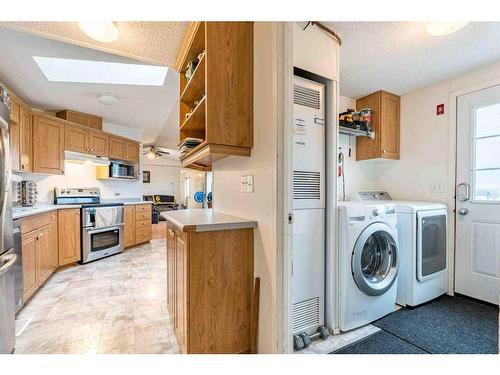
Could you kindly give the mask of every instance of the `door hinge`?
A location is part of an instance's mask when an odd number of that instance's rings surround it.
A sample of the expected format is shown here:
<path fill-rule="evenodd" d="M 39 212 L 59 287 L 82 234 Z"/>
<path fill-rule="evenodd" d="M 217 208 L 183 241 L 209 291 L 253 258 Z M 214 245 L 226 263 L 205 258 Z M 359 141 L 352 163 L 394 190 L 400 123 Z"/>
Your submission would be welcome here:
<path fill-rule="evenodd" d="M 294 213 L 289 213 L 288 216 L 288 224 L 293 224 L 294 219 L 293 214 Z"/>

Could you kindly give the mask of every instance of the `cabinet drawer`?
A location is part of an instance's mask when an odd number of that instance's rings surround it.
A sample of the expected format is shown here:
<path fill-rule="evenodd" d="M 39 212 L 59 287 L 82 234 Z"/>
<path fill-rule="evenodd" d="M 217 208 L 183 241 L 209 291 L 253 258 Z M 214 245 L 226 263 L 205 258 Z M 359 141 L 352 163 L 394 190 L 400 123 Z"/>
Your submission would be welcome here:
<path fill-rule="evenodd" d="M 21 227 L 22 233 L 28 233 L 32 231 L 40 228 L 50 224 L 51 213 L 45 213 L 41 214 L 32 216 L 25 218 L 22 219 L 21 223 Z"/>
<path fill-rule="evenodd" d="M 136 243 L 140 243 L 149 241 L 150 239 L 151 241 L 152 231 L 151 226 L 143 228 L 137 228 L 136 231 Z"/>
<path fill-rule="evenodd" d="M 136 205 L 136 211 L 137 213 L 142 212 L 147 212 L 151 213 L 152 207 L 151 209 L 151 204 L 143 204 L 139 205 Z"/>
<path fill-rule="evenodd" d="M 136 229 L 149 228 L 147 227 L 151 228 L 152 222 L 151 224 L 151 219 L 148 219 L 144 220 L 137 220 L 136 223 Z"/>
<path fill-rule="evenodd" d="M 140 211 L 136 212 L 136 219 L 137 221 L 142 220 L 146 220 L 146 219 L 150 221 L 151 223 L 151 211 Z"/>

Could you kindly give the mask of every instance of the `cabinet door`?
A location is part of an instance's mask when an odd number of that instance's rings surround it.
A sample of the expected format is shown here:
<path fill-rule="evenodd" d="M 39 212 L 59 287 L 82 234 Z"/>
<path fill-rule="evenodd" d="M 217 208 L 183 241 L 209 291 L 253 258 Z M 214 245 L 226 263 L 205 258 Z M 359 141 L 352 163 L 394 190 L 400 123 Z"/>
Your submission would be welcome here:
<path fill-rule="evenodd" d="M 175 269 L 175 247 L 176 241 L 174 227 L 170 222 L 167 222 L 167 286 L 167 302 L 171 320 L 172 324 L 176 327 L 175 287 L 176 289 L 175 278 L 176 280 Z"/>
<path fill-rule="evenodd" d="M 12 121 L 12 113 L 11 115 L 11 122 L 9 126 L 9 134 L 10 146 L 9 144 L 10 150 L 9 150 L 11 157 L 11 164 L 12 170 L 19 171 L 21 166 L 20 159 L 20 144 L 21 140 L 20 133 L 20 126 L 21 128 L 20 122 L 16 122 Z M 19 118 L 19 115 L 16 117 Z"/>
<path fill-rule="evenodd" d="M 50 251 L 50 259 L 51 269 L 54 270 L 58 267 L 59 259 L 58 260 L 59 254 L 58 250 L 59 246 L 58 241 L 58 215 L 56 211 L 50 213 L 50 227 L 49 225 L 50 231 L 49 235 Z"/>
<path fill-rule="evenodd" d="M 36 260 L 37 246 L 37 241 L 38 231 L 33 231 L 22 236 L 22 259 L 23 281 L 23 295 L 25 302 L 34 292 L 38 286 L 37 264 Z"/>
<path fill-rule="evenodd" d="M 381 92 L 381 116 L 380 120 L 381 124 L 381 156 L 384 158 L 395 159 L 399 159 L 400 131 L 400 98 L 397 96 L 387 92 Z"/>
<path fill-rule="evenodd" d="M 66 265 L 81 260 L 81 249 L 80 244 L 81 238 L 80 215 L 80 209 L 67 209 L 58 211 L 58 231 L 59 253 L 59 266 Z"/>
<path fill-rule="evenodd" d="M 109 153 L 109 136 L 104 134 L 92 131 L 88 131 L 88 141 L 89 153 L 100 156 L 108 157 Z"/>
<path fill-rule="evenodd" d="M 23 106 L 20 111 L 20 152 L 19 150 L 20 158 L 20 171 L 30 172 L 33 170 L 32 159 L 32 135 L 32 127 L 31 118 L 30 114 L 29 109 Z"/>
<path fill-rule="evenodd" d="M 127 161 L 131 161 L 136 162 L 139 160 L 139 148 L 138 144 L 130 142 L 125 142 L 125 158 Z"/>
<path fill-rule="evenodd" d="M 375 133 L 375 139 L 370 139 L 366 137 L 356 137 L 356 160 L 363 160 L 379 158 L 381 157 L 381 140 L 380 131 L 381 127 L 380 123 L 381 101 L 381 93 L 380 91 L 356 100 L 356 109 L 360 110 L 364 108 L 372 108 L 372 129 Z"/>
<path fill-rule="evenodd" d="M 175 252 L 176 256 L 175 264 L 176 286 L 176 324 L 175 328 L 182 353 L 187 353 L 187 276 L 188 278 L 187 269 L 187 245 L 183 233 L 176 230 L 176 248 Z"/>
<path fill-rule="evenodd" d="M 71 151 L 83 153 L 89 153 L 89 147 L 87 137 L 88 139 L 88 131 L 80 127 L 73 126 L 69 125 L 65 125 L 65 141 L 64 150 Z"/>
<path fill-rule="evenodd" d="M 109 146 L 109 158 L 124 160 L 125 158 L 125 142 L 122 140 L 114 137 L 110 137 Z"/>
<path fill-rule="evenodd" d="M 136 224 L 135 215 L 135 208 L 132 204 L 132 206 L 128 206 L 124 207 L 124 247 L 128 247 L 132 246 L 136 244 L 135 231 L 136 233 L 135 222 Z"/>
<path fill-rule="evenodd" d="M 51 119 L 41 116 L 33 115 L 33 171 L 37 173 L 58 174 L 64 174 L 64 125 L 55 119 Z"/>
<path fill-rule="evenodd" d="M 37 249 L 36 254 L 38 281 L 39 285 L 43 284 L 53 272 L 52 258 L 50 238 L 50 226 L 45 226 L 37 231 Z"/>
<path fill-rule="evenodd" d="M 12 122 L 19 123 L 20 121 L 20 105 L 15 99 L 11 97 L 10 104 L 11 104 L 10 117 L 10 121 Z"/>

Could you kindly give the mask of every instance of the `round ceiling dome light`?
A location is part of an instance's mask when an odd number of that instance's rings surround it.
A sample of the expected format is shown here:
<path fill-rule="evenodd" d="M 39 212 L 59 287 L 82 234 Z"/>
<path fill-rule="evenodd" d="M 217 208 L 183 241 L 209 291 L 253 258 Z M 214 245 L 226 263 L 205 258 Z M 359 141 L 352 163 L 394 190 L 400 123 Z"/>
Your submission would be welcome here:
<path fill-rule="evenodd" d="M 118 37 L 118 30 L 116 26 L 113 22 L 109 21 L 84 21 L 82 22 L 78 22 L 78 25 L 82 32 L 93 39 L 102 42 L 109 43 L 115 41 Z"/>
<path fill-rule="evenodd" d="M 466 26 L 470 22 L 466 21 L 459 21 L 455 22 L 428 22 L 426 27 L 427 33 L 433 36 L 441 36 L 450 34 L 455 32 L 461 29 Z"/>
<path fill-rule="evenodd" d="M 118 101 L 117 97 L 113 94 L 99 94 L 98 97 L 98 101 L 105 105 L 111 105 L 117 103 Z"/>

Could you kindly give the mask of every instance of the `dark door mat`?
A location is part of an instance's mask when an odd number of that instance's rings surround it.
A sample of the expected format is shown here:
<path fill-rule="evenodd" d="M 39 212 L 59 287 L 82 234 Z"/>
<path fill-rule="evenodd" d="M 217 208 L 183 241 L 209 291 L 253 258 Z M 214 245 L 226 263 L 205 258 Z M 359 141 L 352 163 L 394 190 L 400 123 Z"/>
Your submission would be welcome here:
<path fill-rule="evenodd" d="M 330 354 L 428 354 L 427 352 L 385 331 L 379 331 L 359 341 L 355 342 Z"/>
<path fill-rule="evenodd" d="M 434 354 L 498 354 L 498 320 L 499 308 L 464 298 L 445 295 L 424 305 L 409 309 L 403 308 L 373 323 L 376 326 L 424 350 Z"/>

